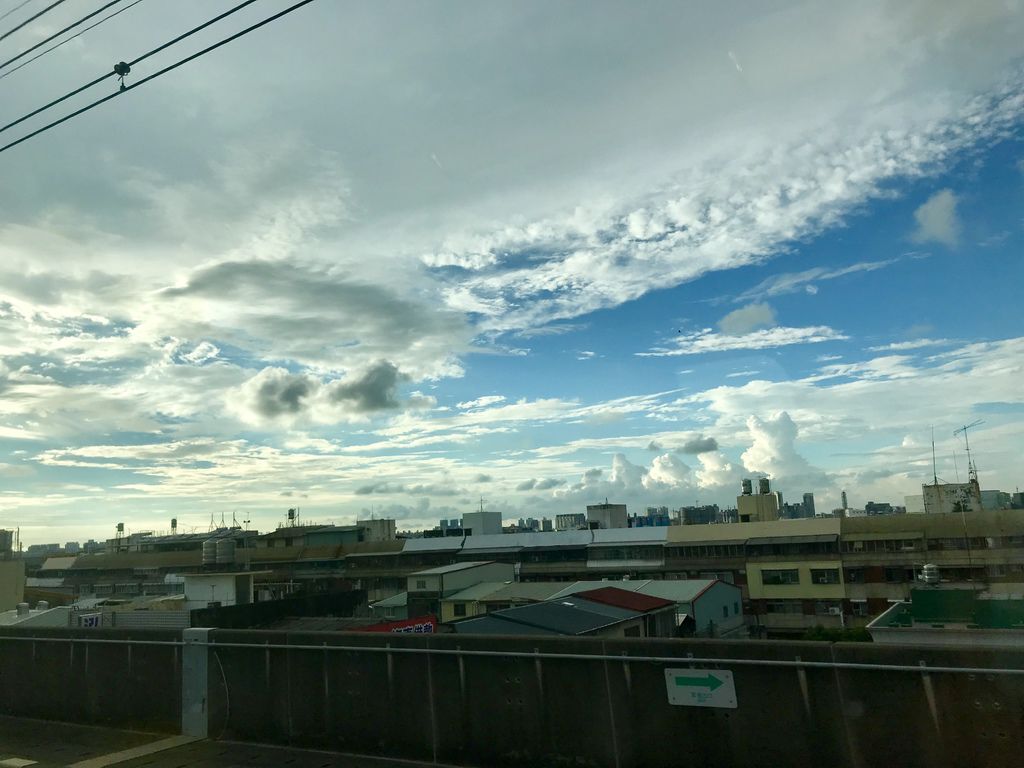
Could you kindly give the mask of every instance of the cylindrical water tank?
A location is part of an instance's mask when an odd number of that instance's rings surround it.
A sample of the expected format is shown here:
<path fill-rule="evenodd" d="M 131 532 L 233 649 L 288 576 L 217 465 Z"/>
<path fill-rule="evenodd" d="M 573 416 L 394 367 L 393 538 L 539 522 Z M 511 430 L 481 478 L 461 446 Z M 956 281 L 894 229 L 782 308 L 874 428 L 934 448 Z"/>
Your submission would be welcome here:
<path fill-rule="evenodd" d="M 214 539 L 209 539 L 204 541 L 202 547 L 202 565 L 206 566 L 211 565 L 215 565 L 217 561 L 217 541 Z"/>
<path fill-rule="evenodd" d="M 36 602 L 36 610 L 42 611 L 47 610 L 50 608 L 48 601 L 42 600 Z"/>
<path fill-rule="evenodd" d="M 216 544 L 216 560 L 217 564 L 232 564 L 235 560 L 235 542 L 231 539 L 219 539 Z"/>
<path fill-rule="evenodd" d="M 16 609 L 18 617 L 28 616 L 30 611 L 28 603 L 23 602 L 17 604 Z"/>
<path fill-rule="evenodd" d="M 940 581 L 939 565 L 931 563 L 923 565 L 922 574 L 922 580 L 928 584 L 938 584 Z"/>
<path fill-rule="evenodd" d="M 770 493 L 770 483 L 769 478 L 764 477 L 759 479 L 758 484 L 760 494 L 764 494 L 766 495 Z"/>
<path fill-rule="evenodd" d="M 742 495 L 752 495 L 752 481 L 749 479 L 743 479 L 741 485 L 742 491 Z"/>

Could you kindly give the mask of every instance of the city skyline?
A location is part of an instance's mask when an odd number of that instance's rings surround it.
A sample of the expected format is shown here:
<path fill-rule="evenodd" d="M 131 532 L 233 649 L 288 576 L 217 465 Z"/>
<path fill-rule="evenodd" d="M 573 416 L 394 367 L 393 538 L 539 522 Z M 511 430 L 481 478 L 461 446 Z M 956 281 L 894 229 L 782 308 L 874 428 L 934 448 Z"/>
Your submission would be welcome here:
<path fill-rule="evenodd" d="M 932 428 L 940 479 L 967 481 L 964 442 L 953 431 L 980 419 L 969 438 L 983 489 L 1016 490 L 1024 425 L 1024 325 L 1016 309 L 1024 276 L 1024 14 L 1007 5 L 921 2 L 841 8 L 799 3 L 764 9 L 603 5 L 598 14 L 548 4 L 346 7 L 316 3 L 210 57 L 0 156 L 0 528 L 20 527 L 23 542 L 84 540 L 123 521 L 135 530 L 165 527 L 174 516 L 185 530 L 237 512 L 265 531 L 296 505 L 311 519 L 349 522 L 375 512 L 409 529 L 472 511 L 480 497 L 508 519 L 549 517 L 609 498 L 630 507 L 733 504 L 741 478 L 768 474 L 791 502 L 812 491 L 819 511 L 870 500 L 900 503 L 932 479 Z M 84 78 L 209 17 L 211 3 L 140 6 L 3 81 L 6 111 L 21 114 Z M 41 22 L 25 29 L 26 41 L 53 31 Z M 264 16 L 259 8 L 239 13 L 238 26 Z"/>

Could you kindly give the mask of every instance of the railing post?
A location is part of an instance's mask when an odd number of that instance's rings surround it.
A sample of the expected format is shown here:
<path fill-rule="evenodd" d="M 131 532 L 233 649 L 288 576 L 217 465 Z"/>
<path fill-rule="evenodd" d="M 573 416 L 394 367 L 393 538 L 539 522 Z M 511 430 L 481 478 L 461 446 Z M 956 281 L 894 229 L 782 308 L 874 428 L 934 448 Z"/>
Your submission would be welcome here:
<path fill-rule="evenodd" d="M 182 735 L 204 738 L 208 736 L 209 703 L 208 642 L 210 628 L 191 628 L 183 630 L 182 669 L 181 691 L 182 693 L 181 728 Z"/>

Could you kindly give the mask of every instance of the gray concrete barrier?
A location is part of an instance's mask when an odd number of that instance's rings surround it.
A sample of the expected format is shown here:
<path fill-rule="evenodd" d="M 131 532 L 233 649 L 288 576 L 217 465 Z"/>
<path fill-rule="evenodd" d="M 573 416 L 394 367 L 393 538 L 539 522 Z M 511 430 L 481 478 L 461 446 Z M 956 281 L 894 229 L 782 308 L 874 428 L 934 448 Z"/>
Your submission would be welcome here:
<path fill-rule="evenodd" d="M 1024 752 L 1024 649 L 918 649 L 866 644 L 701 640 L 603 640 L 594 638 L 434 636 L 362 633 L 293 633 L 235 630 L 187 630 L 189 637 L 170 631 L 40 630 L 30 632 L 0 631 L 0 712 L 10 715 L 208 736 L 476 766 L 643 768 L 686 764 L 746 767 L 812 766 L 956 768 L 960 766 L 1019 766 Z M 686 686 L 730 678 L 728 706 L 722 708 L 671 704 L 666 669 L 678 669 Z M 711 687 L 693 700 L 713 700 Z"/>
<path fill-rule="evenodd" d="M 214 736 L 470 765 L 605 766 L 612 768 L 679 765 L 764 766 L 1019 766 L 1024 745 L 1024 675 L 927 671 L 934 668 L 1024 669 L 1024 650 L 920 650 L 868 645 L 791 642 L 644 640 L 605 641 L 587 638 L 525 638 L 219 631 L 210 632 L 209 733 Z M 735 709 L 670 705 L 665 668 L 723 669 L 732 673 L 736 698 Z M 630 661 L 630 657 L 666 657 L 673 661 Z M 688 655 L 720 661 L 690 663 Z M 566 657 L 572 655 L 613 657 L 599 660 Z M 428 649 L 460 653 L 406 653 Z"/>

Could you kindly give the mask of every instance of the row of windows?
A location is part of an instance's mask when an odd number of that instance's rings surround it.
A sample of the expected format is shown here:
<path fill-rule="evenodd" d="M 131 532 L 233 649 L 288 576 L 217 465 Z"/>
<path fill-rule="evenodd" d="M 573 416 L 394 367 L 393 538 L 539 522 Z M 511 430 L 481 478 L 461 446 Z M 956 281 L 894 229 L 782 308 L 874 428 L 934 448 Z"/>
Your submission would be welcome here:
<path fill-rule="evenodd" d="M 762 584 L 766 586 L 777 585 L 793 585 L 801 583 L 799 569 L 766 569 L 761 571 Z M 810 569 L 811 584 L 841 584 L 839 568 L 827 568 L 825 569 Z"/>

